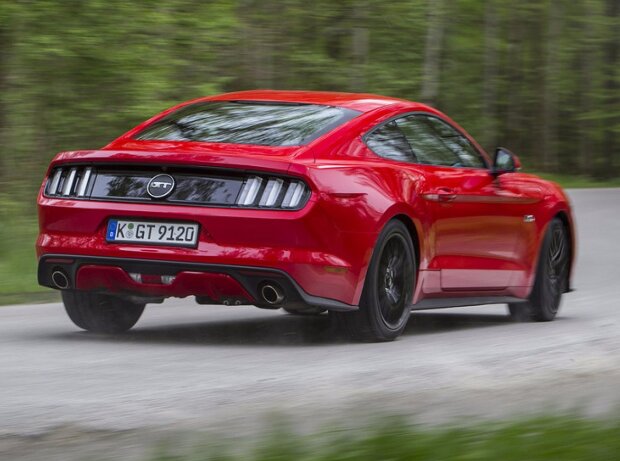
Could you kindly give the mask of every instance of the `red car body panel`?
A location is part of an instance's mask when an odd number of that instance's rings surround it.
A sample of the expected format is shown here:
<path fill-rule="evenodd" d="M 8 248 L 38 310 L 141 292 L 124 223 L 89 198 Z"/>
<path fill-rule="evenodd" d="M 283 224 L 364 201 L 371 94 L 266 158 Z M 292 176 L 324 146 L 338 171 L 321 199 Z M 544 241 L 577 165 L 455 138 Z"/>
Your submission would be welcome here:
<path fill-rule="evenodd" d="M 575 241 L 570 206 L 560 187 L 534 176 L 518 172 L 495 176 L 486 168 L 457 168 L 403 163 L 379 157 L 367 147 L 362 137 L 372 128 L 398 115 L 419 112 L 436 115 L 459 130 L 479 149 L 489 167 L 492 162 L 472 137 L 442 113 L 421 104 L 378 96 L 341 93 L 258 91 L 226 94 L 187 102 L 153 117 L 101 149 L 60 153 L 55 157 L 48 172 L 61 165 L 140 165 L 213 168 L 282 174 L 305 181 L 312 193 L 305 207 L 296 211 L 177 205 L 163 202 L 134 203 L 46 197 L 43 184 L 38 198 L 40 229 L 36 250 L 42 264 L 54 264 L 54 258 L 95 258 L 95 263 L 81 264 L 72 283 L 76 289 L 99 290 L 147 296 L 204 296 L 214 300 L 230 298 L 257 304 L 256 295 L 233 274 L 217 272 L 216 266 L 274 270 L 286 274 L 304 295 L 309 295 L 314 302 L 335 301 L 342 308 L 355 309 L 359 303 L 369 262 L 379 233 L 388 221 L 399 218 L 410 228 L 417 251 L 418 275 L 412 303 L 434 298 L 504 296 L 525 299 L 530 293 L 545 228 L 554 216 L 562 217 Z M 361 111 L 360 115 L 304 146 L 276 147 L 191 142 L 139 141 L 132 138 L 137 132 L 185 104 L 207 100 L 284 101 L 331 105 Z M 200 237 L 196 249 L 106 242 L 105 234 L 108 219 L 125 217 L 200 223 Z M 115 264 L 104 260 L 171 262 L 188 265 L 178 270 L 176 280 L 168 286 L 156 281 L 137 283 Z M 208 273 L 192 270 L 192 264 L 212 265 Z M 534 222 L 525 222 L 524 216 L 533 216 Z"/>

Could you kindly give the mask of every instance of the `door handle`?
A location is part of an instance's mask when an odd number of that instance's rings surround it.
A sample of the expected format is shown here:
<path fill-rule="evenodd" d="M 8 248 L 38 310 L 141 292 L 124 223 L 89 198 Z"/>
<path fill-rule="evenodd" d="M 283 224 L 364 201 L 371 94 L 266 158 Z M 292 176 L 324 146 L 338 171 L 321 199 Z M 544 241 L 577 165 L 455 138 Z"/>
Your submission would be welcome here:
<path fill-rule="evenodd" d="M 437 190 L 438 200 L 441 202 L 449 202 L 455 200 L 457 196 L 456 192 L 452 189 L 448 188 L 440 188 Z"/>
<path fill-rule="evenodd" d="M 450 202 L 456 200 L 457 195 L 454 189 L 442 187 L 437 189 L 433 193 L 427 194 L 423 194 L 424 198 L 430 201 L 441 202 Z"/>

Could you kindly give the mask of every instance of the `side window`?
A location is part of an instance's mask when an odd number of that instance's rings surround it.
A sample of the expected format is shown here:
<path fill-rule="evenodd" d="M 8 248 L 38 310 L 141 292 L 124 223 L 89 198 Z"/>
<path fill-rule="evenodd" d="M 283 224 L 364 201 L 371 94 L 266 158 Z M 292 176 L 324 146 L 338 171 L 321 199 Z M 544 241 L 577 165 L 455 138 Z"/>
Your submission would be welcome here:
<path fill-rule="evenodd" d="M 382 157 L 400 161 L 411 162 L 417 162 L 411 147 L 396 121 L 391 121 L 371 132 L 366 139 L 366 143 L 370 149 Z"/>
<path fill-rule="evenodd" d="M 442 142 L 460 158 L 460 166 L 480 168 L 485 168 L 486 166 L 484 161 L 476 149 L 464 135 L 446 123 L 435 117 L 424 117 L 429 124 L 440 138 Z"/>
<path fill-rule="evenodd" d="M 453 149 L 451 149 L 428 121 L 428 117 L 421 115 L 410 115 L 397 120 L 398 126 L 404 134 L 420 164 L 436 165 L 441 166 L 463 166 L 460 158 Z"/>

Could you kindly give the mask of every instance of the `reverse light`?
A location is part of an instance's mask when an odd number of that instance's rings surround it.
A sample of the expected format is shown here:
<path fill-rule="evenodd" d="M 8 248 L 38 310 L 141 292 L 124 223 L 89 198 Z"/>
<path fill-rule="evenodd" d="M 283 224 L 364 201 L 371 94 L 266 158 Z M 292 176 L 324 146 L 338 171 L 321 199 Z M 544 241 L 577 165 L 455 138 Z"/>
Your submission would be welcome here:
<path fill-rule="evenodd" d="M 140 284 L 156 284 L 171 285 L 174 281 L 176 279 L 176 275 L 155 275 L 136 273 L 127 273 L 133 281 Z"/>
<path fill-rule="evenodd" d="M 175 275 L 163 275 L 162 274 L 161 279 L 162 284 L 167 285 L 171 285 L 174 281 L 176 277 Z"/>

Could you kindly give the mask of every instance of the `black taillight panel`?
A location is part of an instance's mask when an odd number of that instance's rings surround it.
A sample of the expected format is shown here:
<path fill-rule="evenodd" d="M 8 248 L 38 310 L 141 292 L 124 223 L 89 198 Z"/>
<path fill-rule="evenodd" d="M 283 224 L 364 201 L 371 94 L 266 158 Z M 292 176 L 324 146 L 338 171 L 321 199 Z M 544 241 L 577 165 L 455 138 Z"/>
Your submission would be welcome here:
<path fill-rule="evenodd" d="M 174 178 L 174 190 L 163 199 L 151 197 L 148 192 L 148 185 L 152 178 L 162 173 L 162 169 L 142 168 L 137 167 L 125 169 L 121 166 L 98 165 L 92 166 L 70 166 L 55 167 L 48 177 L 44 191 L 45 196 L 59 198 L 70 198 L 92 200 L 153 202 L 189 205 L 294 210 L 302 208 L 307 202 L 311 194 L 310 188 L 301 179 L 269 174 L 251 174 L 232 171 L 223 171 L 195 170 L 166 168 L 166 173 Z"/>

